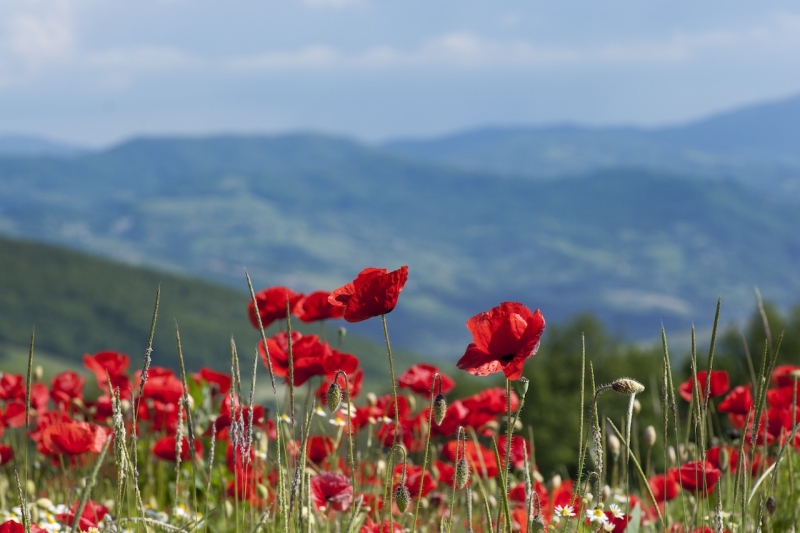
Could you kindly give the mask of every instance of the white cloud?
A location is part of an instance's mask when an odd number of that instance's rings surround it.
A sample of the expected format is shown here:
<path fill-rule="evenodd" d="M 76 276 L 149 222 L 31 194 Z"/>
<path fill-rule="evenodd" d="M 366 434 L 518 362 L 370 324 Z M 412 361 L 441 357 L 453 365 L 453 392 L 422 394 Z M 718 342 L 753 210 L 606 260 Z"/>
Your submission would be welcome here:
<path fill-rule="evenodd" d="M 65 0 L 51 2 L 20 2 L 21 9 L 8 15 L 5 31 L 5 45 L 14 57 L 32 66 L 37 66 L 47 61 L 62 59 L 70 55 L 75 43 L 74 21 L 71 2 Z"/>

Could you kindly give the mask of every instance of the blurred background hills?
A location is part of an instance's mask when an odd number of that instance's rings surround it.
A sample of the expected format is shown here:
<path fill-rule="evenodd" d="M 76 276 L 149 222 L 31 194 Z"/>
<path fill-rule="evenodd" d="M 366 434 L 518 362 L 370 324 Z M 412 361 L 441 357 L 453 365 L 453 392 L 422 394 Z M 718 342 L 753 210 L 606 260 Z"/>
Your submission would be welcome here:
<path fill-rule="evenodd" d="M 684 125 L 658 129 L 574 126 L 487 128 L 440 137 L 366 143 L 347 138 L 313 133 L 136 138 L 105 149 L 87 149 L 34 138 L 0 137 L 0 233 L 70 247 L 124 262 L 217 282 L 243 294 L 245 265 L 258 286 L 285 284 L 301 291 L 336 288 L 367 266 L 410 266 L 410 279 L 397 310 L 389 317 L 394 341 L 422 355 L 453 359 L 469 340 L 464 320 L 502 300 L 517 300 L 542 309 L 549 320 L 562 321 L 581 311 L 594 312 L 614 334 L 635 341 L 656 339 L 662 322 L 670 331 L 710 325 L 717 296 L 723 297 L 726 322 L 741 320 L 751 311 L 754 285 L 770 300 L 785 308 L 799 300 L 800 285 L 800 97 L 736 110 Z M 371 323 L 352 325 L 353 332 L 379 340 L 379 327 Z"/>

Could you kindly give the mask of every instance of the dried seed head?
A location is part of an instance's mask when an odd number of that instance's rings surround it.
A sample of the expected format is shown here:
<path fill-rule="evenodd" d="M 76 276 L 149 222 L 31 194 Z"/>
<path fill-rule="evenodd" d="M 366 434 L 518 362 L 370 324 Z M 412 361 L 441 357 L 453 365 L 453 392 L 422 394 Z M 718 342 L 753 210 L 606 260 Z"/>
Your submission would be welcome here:
<path fill-rule="evenodd" d="M 611 383 L 611 387 L 615 392 L 628 395 L 633 394 L 637 394 L 642 392 L 646 389 L 642 384 L 630 378 L 620 378 Z"/>
<path fill-rule="evenodd" d="M 456 487 L 458 489 L 463 489 L 466 485 L 469 480 L 470 476 L 470 470 L 467 462 L 463 457 L 457 462 L 456 467 L 455 475 Z"/>
<path fill-rule="evenodd" d="M 615 457 L 615 458 L 619 456 L 620 452 L 621 444 L 618 438 L 614 434 L 609 434 L 607 440 L 607 445 L 609 453 Z"/>
<path fill-rule="evenodd" d="M 342 397 L 342 391 L 340 386 L 334 381 L 329 387 L 326 396 L 326 401 L 329 412 L 335 413 L 341 403 Z"/>
<path fill-rule="evenodd" d="M 645 428 L 643 435 L 643 439 L 644 443 L 648 448 L 652 448 L 656 442 L 657 437 L 655 428 L 651 424 Z"/>
<path fill-rule="evenodd" d="M 433 413 L 434 420 L 437 426 L 440 426 L 443 422 L 446 414 L 447 408 L 447 403 L 445 398 L 442 394 L 438 394 L 434 400 Z"/>
<path fill-rule="evenodd" d="M 532 533 L 544 533 L 546 526 L 542 515 L 537 513 L 533 518 L 531 525 L 532 525 L 531 530 Z"/>
<path fill-rule="evenodd" d="M 765 505 L 765 507 L 770 516 L 774 514 L 777 508 L 777 502 L 775 498 L 771 496 L 766 500 Z"/>
<path fill-rule="evenodd" d="M 410 503 L 411 497 L 408 488 L 404 485 L 399 485 L 395 490 L 395 501 L 400 512 L 403 513 L 407 510 Z"/>

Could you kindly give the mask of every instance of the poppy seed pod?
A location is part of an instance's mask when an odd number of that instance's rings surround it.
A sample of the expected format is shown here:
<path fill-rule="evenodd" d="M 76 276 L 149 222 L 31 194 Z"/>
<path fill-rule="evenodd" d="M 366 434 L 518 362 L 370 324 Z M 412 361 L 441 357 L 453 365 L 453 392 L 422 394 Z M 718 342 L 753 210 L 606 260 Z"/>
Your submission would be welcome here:
<path fill-rule="evenodd" d="M 630 378 L 620 378 L 611 383 L 611 388 L 616 392 L 628 395 L 642 393 L 646 388 L 640 383 Z"/>
<path fill-rule="evenodd" d="M 440 394 L 435 397 L 433 409 L 434 420 L 437 426 L 440 426 L 443 422 L 446 415 L 447 407 L 447 403 L 444 395 Z"/>
<path fill-rule="evenodd" d="M 395 501 L 397 505 L 398 509 L 401 513 L 405 513 L 409 506 L 411 497 L 408 488 L 404 485 L 399 485 L 395 490 Z"/>
<path fill-rule="evenodd" d="M 607 439 L 607 443 L 608 451 L 611 455 L 615 457 L 615 458 L 619 456 L 620 452 L 621 444 L 618 438 L 614 435 L 609 435 Z"/>
<path fill-rule="evenodd" d="M 645 445 L 649 448 L 653 447 L 656 441 L 657 437 L 655 428 L 651 424 L 645 428 L 643 435 L 643 440 Z"/>
<path fill-rule="evenodd" d="M 777 502 L 775 498 L 771 496 L 766 500 L 765 505 L 765 507 L 770 516 L 774 514 L 777 509 Z"/>
<path fill-rule="evenodd" d="M 328 409 L 333 414 L 338 408 L 341 402 L 342 396 L 342 391 L 340 386 L 334 381 L 329 387 L 326 396 L 326 401 Z"/>
<path fill-rule="evenodd" d="M 455 475 L 456 487 L 458 489 L 464 488 L 469 480 L 470 474 L 469 467 L 466 460 L 463 458 L 457 462 Z"/>

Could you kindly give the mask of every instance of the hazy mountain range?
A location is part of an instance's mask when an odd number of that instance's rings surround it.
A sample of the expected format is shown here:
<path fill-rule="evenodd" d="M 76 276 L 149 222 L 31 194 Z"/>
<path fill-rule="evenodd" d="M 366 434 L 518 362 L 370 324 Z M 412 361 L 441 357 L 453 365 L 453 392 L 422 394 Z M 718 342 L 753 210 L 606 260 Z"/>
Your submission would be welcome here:
<path fill-rule="evenodd" d="M 229 283 L 243 290 L 243 268 L 246 264 L 258 285 L 284 283 L 300 290 L 331 289 L 349 280 L 363 267 L 410 265 L 410 280 L 389 325 L 394 340 L 423 354 L 457 354 L 470 339 L 464 323 L 470 316 L 503 300 L 517 300 L 542 309 L 547 319 L 560 320 L 585 309 L 598 313 L 614 330 L 633 338 L 655 338 L 662 322 L 670 329 L 710 323 L 717 295 L 723 296 L 726 321 L 743 316 L 752 307 L 752 286 L 758 285 L 765 297 L 786 305 L 800 300 L 800 155 L 800 98 L 738 111 L 684 126 L 650 130 L 627 128 L 592 129 L 575 127 L 486 129 L 434 140 L 396 141 L 377 147 L 342 138 L 310 134 L 137 139 L 103 151 L 62 155 L 19 155 L 0 158 L 0 233 L 55 242 L 132 262 L 159 266 Z M 353 325 L 354 330 L 375 337 L 381 333 L 377 323 Z"/>

